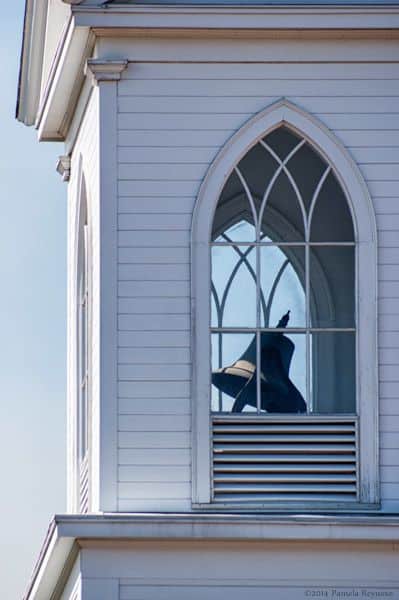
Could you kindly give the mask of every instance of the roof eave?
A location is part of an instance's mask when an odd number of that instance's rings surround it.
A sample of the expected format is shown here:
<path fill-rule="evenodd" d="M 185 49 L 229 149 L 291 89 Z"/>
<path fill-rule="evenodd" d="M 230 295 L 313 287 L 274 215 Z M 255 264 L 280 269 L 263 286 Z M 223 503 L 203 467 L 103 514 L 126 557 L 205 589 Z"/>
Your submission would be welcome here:
<path fill-rule="evenodd" d="M 25 9 L 23 35 L 19 74 L 16 111 L 16 119 L 29 126 L 35 123 L 40 97 L 41 76 L 43 63 L 43 59 L 48 0 L 26 0 Z"/>
<path fill-rule="evenodd" d="M 58 47 L 48 79 L 46 87 L 43 91 L 37 111 L 35 125 L 38 130 L 39 140 L 54 141 L 64 140 L 69 127 L 84 78 L 84 66 L 87 60 L 91 55 L 94 44 L 94 34 L 90 31 L 90 27 L 76 27 L 75 20 L 72 15 Z"/>
<path fill-rule="evenodd" d="M 399 540 L 399 515 L 385 513 L 337 514 L 245 514 L 143 513 L 115 514 L 91 515 L 57 515 L 51 524 L 25 596 L 23 600 L 47 600 L 52 597 L 55 590 L 61 590 L 78 556 L 80 547 L 89 542 L 101 543 L 105 541 L 115 542 L 139 540 L 156 542 L 160 540 L 191 541 L 270 541 L 284 542 L 305 541 L 310 542 L 349 543 L 356 542 L 397 544 Z"/>

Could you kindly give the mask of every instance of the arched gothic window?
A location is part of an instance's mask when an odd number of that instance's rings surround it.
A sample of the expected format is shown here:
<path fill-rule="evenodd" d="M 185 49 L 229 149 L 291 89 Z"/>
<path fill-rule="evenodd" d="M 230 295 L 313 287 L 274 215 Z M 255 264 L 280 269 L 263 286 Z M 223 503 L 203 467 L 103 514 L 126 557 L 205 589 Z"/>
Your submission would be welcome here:
<path fill-rule="evenodd" d="M 250 410 L 269 413 L 356 414 L 355 375 L 355 246 L 352 219 L 344 193 L 335 176 L 333 170 L 305 139 L 285 127 L 279 127 L 255 144 L 234 168 L 221 193 L 214 217 L 212 236 L 212 354 L 213 412 L 240 412 Z"/>
<path fill-rule="evenodd" d="M 79 197 L 77 242 L 76 293 L 76 396 L 77 400 L 76 413 L 76 433 L 78 492 L 77 499 L 79 508 L 82 512 L 86 512 L 88 504 L 88 460 L 89 438 L 89 393 L 90 389 L 89 372 L 89 338 L 90 334 L 89 321 L 90 290 L 89 281 L 89 250 L 88 213 L 86 189 L 83 173 L 80 182 Z"/>
<path fill-rule="evenodd" d="M 375 371 L 375 336 L 364 330 L 366 313 L 375 310 L 375 298 L 365 306 L 358 293 L 364 285 L 374 286 L 373 275 L 364 283 L 365 259 L 373 257 L 374 222 L 354 212 L 347 183 L 321 144 L 317 145 L 305 131 L 311 129 L 318 140 L 331 146 L 331 136 L 292 105 L 283 107 L 303 128 L 277 118 L 282 105 L 264 114 L 264 121 L 277 120 L 242 151 L 237 137 L 227 147 L 236 158 L 220 178 L 218 192 L 207 220 L 210 271 L 207 288 L 209 299 L 198 293 L 200 283 L 194 284 L 196 352 L 194 356 L 197 394 L 193 425 L 195 446 L 194 501 L 219 505 L 266 506 L 294 504 L 352 506 L 376 501 L 376 458 L 371 469 L 363 462 L 374 452 L 376 435 L 365 413 L 367 403 L 374 403 L 372 413 L 376 415 L 377 396 L 364 398 L 366 363 Z M 211 194 L 215 192 L 217 161 L 203 185 L 198 202 L 193 234 L 194 270 L 205 263 L 200 256 L 200 225 L 205 209 L 200 203 L 212 205 Z M 341 148 L 335 144 L 334 154 L 347 174 L 352 167 L 353 192 L 358 194 L 355 204 L 364 201 L 363 214 L 370 210 L 366 189 L 355 190 L 359 173 Z M 211 441 L 209 457 L 198 435 L 207 423 Z M 368 358 L 359 343 L 366 338 L 374 341 Z M 206 315 L 208 345 L 199 332 Z M 359 441 L 366 431 L 372 436 L 369 446 Z M 259 117 L 253 121 L 253 130 L 260 129 Z M 211 477 L 201 468 L 204 458 Z M 226 166 L 226 150 L 220 160 Z M 209 359 L 199 355 L 207 350 Z"/>

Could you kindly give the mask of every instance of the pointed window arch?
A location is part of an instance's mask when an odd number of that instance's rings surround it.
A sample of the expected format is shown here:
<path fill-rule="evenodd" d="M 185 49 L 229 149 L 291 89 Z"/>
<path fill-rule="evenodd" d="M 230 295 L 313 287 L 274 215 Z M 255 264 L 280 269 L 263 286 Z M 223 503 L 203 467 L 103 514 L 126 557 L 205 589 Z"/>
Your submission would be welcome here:
<path fill-rule="evenodd" d="M 87 191 L 81 161 L 79 167 L 78 190 L 78 203 L 76 215 L 76 332 L 75 354 L 76 384 L 76 434 L 76 443 L 75 472 L 76 488 L 75 501 L 80 512 L 87 512 L 89 499 L 89 443 L 90 421 L 90 304 L 90 242 Z"/>
<path fill-rule="evenodd" d="M 376 313 L 375 222 L 368 191 L 354 162 L 326 128 L 292 104 L 282 101 L 254 118 L 230 140 L 214 162 L 200 190 L 193 223 L 194 375 L 193 431 L 194 435 L 194 504 L 262 506 L 302 504 L 328 506 L 363 506 L 377 502 L 377 429 L 376 341 L 374 323 L 369 318 Z"/>

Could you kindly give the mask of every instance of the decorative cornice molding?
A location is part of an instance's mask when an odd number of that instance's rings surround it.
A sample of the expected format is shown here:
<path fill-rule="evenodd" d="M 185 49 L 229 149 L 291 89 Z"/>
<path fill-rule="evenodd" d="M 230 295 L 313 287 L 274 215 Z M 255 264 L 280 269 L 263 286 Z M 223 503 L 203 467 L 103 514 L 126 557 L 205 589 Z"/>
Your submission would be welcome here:
<path fill-rule="evenodd" d="M 67 155 L 62 155 L 64 156 L 60 156 L 56 166 L 56 171 L 61 175 L 62 179 L 64 182 L 68 182 L 70 180 L 71 168 L 71 157 Z"/>
<path fill-rule="evenodd" d="M 98 85 L 99 82 L 107 82 L 120 81 L 122 72 L 128 67 L 128 60 L 126 59 L 113 60 L 103 59 L 88 59 L 85 66 L 85 75 L 91 74 L 93 85 Z"/>

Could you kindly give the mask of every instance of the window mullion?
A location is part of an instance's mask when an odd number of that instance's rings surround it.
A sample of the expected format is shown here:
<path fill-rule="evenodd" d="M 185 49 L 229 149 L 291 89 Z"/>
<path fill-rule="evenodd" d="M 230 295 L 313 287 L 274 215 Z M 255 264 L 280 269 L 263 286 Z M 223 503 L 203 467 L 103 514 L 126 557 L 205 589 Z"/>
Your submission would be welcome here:
<path fill-rule="evenodd" d="M 259 241 L 257 238 L 256 255 L 256 387 L 257 413 L 261 413 L 261 373 L 260 369 L 261 365 L 261 350 L 260 339 L 261 317 L 261 305 L 260 296 L 261 298 L 260 279 L 261 270 L 260 261 L 260 248 Z M 258 239 L 258 232 L 257 237 Z"/>

